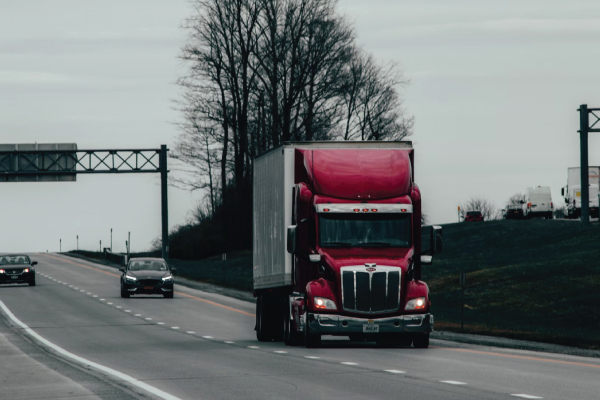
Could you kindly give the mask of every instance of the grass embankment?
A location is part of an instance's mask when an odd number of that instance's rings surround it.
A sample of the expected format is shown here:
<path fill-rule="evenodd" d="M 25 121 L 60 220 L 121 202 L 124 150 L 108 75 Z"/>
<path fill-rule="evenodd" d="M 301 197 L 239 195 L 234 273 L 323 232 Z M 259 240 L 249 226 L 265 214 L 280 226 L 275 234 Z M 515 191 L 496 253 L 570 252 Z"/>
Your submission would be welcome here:
<path fill-rule="evenodd" d="M 461 289 L 459 283 L 459 272 L 466 272 L 465 308 L 464 312 L 465 332 L 500 336 L 562 344 L 588 348 L 600 349 L 600 226 L 596 224 L 585 229 L 578 222 L 557 220 L 533 220 L 529 221 L 498 221 L 444 225 L 444 253 L 434 258 L 434 265 L 423 268 L 423 280 L 427 282 L 431 290 L 432 310 L 436 318 L 436 327 L 442 330 L 460 331 Z"/>
<path fill-rule="evenodd" d="M 463 332 L 490 335 L 600 349 L 600 225 L 596 224 L 584 229 L 579 222 L 557 220 L 503 221 L 443 225 L 444 252 L 434 258 L 434 265 L 423 267 L 423 279 L 430 287 L 436 330 L 460 331 L 461 288 L 459 284 L 459 272 L 466 272 L 464 323 Z M 172 264 L 178 268 L 178 275 L 197 280 L 248 291 L 252 291 L 252 251 L 227 253 L 226 262 L 219 256 L 197 261 L 172 260 Z M 429 230 L 424 228 L 423 238 L 426 248 L 429 242 Z"/>

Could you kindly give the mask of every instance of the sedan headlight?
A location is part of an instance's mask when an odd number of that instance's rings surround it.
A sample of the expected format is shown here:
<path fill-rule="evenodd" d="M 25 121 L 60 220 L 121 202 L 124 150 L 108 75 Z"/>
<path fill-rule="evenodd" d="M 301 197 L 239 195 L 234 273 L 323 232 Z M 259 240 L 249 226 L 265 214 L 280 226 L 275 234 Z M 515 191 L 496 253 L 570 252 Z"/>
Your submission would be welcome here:
<path fill-rule="evenodd" d="M 426 301 L 425 297 L 419 297 L 408 301 L 405 307 L 405 310 L 420 310 L 425 309 L 426 305 Z"/>
<path fill-rule="evenodd" d="M 5 270 L 4 269 L 0 269 L 0 274 L 4 274 L 5 272 Z"/>
<path fill-rule="evenodd" d="M 315 307 L 319 309 L 326 309 L 335 310 L 337 309 L 336 305 L 334 301 L 326 298 L 319 297 L 315 297 L 314 300 Z"/>
<path fill-rule="evenodd" d="M 137 278 L 134 278 L 136 277 L 126 275 L 125 278 L 125 279 L 133 282 L 137 280 Z"/>
<path fill-rule="evenodd" d="M 172 274 L 171 276 L 163 277 L 162 280 L 164 282 L 169 282 L 173 280 Z"/>

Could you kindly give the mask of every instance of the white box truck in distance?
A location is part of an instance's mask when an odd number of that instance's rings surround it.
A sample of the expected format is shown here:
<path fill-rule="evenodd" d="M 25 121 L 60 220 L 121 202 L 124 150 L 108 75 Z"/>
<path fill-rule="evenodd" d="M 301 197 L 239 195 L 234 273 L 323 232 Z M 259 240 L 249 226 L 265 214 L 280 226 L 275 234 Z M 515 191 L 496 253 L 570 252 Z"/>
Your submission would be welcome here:
<path fill-rule="evenodd" d="M 567 218 L 579 218 L 581 215 L 581 182 L 580 167 L 573 167 L 568 169 L 568 177 L 567 186 L 561 189 L 561 193 L 564 197 L 567 208 Z M 589 190 L 589 215 L 593 218 L 598 218 L 600 214 L 599 194 L 600 182 L 600 166 L 593 166 L 588 168 Z"/>

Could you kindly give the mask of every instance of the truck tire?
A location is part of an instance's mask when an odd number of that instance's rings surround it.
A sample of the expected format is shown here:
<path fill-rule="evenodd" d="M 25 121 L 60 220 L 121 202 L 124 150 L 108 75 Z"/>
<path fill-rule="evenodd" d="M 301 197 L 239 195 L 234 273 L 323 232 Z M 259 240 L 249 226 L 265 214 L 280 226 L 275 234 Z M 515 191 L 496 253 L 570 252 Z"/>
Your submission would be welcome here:
<path fill-rule="evenodd" d="M 309 328 L 308 321 L 305 327 L 305 346 L 308 348 L 317 348 L 321 346 L 321 335 L 312 333 L 311 332 Z"/>
<path fill-rule="evenodd" d="M 268 326 L 268 312 L 264 308 L 263 304 L 264 302 L 263 295 L 258 295 L 256 303 L 256 333 L 258 341 L 265 342 L 272 340 Z"/>
<path fill-rule="evenodd" d="M 413 337 L 413 346 L 416 348 L 428 348 L 429 346 L 429 333 L 425 333 L 427 334 L 418 334 Z"/>
<path fill-rule="evenodd" d="M 284 320 L 283 335 L 283 340 L 286 346 L 298 346 L 303 344 L 303 338 L 301 332 L 298 332 L 293 326 L 293 321 L 291 320 L 289 306 L 289 298 L 287 302 L 285 307 L 284 305 L 284 315 L 283 322 Z"/>

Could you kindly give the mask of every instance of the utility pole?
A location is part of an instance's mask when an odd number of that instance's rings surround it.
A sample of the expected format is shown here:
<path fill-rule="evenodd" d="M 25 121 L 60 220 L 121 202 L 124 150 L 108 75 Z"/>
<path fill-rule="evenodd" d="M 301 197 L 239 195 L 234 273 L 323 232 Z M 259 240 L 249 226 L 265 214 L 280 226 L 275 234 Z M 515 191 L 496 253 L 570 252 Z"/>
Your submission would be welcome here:
<path fill-rule="evenodd" d="M 102 252 L 102 241 L 101 240 L 99 241 L 100 245 L 100 250 L 99 250 L 101 254 Z"/>
<path fill-rule="evenodd" d="M 466 283 L 466 273 L 462 272 L 460 274 L 461 298 L 461 332 L 464 328 L 464 298 Z"/>
<path fill-rule="evenodd" d="M 62 239 L 59 239 L 59 253 L 62 253 Z"/>
<path fill-rule="evenodd" d="M 160 158 L 160 164 L 159 164 L 161 176 L 161 204 L 162 226 L 162 257 L 165 261 L 169 262 L 169 250 L 168 227 L 168 183 L 167 178 L 168 174 L 167 163 L 167 145 L 161 145 Z"/>
<path fill-rule="evenodd" d="M 110 234 L 110 251 L 113 252 L 113 246 L 112 248 L 113 242 L 113 230 L 111 227 Z"/>
<path fill-rule="evenodd" d="M 77 240 L 77 247 L 76 245 L 77 251 L 79 250 L 78 243 L 78 237 L 79 239 L 78 235 L 76 236 Z"/>
<path fill-rule="evenodd" d="M 589 225 L 589 176 L 588 153 L 588 133 L 593 132 L 600 132 L 600 128 L 595 127 L 600 121 L 599 112 L 600 108 L 588 108 L 587 104 L 582 104 L 578 110 L 580 115 L 580 130 L 578 131 L 580 134 L 580 161 L 581 183 L 581 221 L 582 225 Z M 590 114 L 595 118 L 594 122 L 590 125 Z"/>

